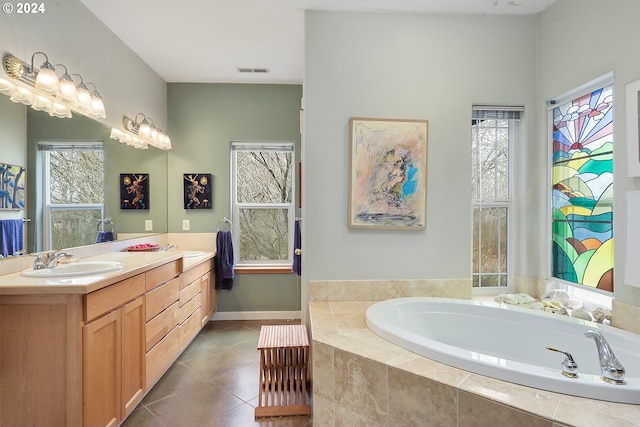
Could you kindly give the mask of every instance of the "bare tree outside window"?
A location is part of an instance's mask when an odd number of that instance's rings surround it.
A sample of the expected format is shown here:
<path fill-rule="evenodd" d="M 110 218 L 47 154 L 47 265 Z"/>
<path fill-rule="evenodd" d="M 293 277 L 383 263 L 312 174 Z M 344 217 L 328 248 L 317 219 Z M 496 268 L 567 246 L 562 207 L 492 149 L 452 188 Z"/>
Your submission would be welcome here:
<path fill-rule="evenodd" d="M 261 263 L 288 262 L 292 259 L 289 240 L 292 226 L 294 157 L 292 149 L 280 150 L 265 146 L 264 148 L 236 150 L 231 153 L 235 155 L 235 183 L 236 193 L 235 198 L 239 236 L 234 236 L 238 241 L 238 258 L 241 263 Z"/>
<path fill-rule="evenodd" d="M 104 198 L 104 159 L 103 150 L 99 147 L 77 149 L 69 148 L 58 148 L 51 146 L 46 156 L 48 163 L 47 167 L 48 175 L 47 180 L 48 186 L 47 215 L 49 222 L 50 249 L 56 249 L 80 246 L 95 243 L 97 227 L 102 218 Z"/>
<path fill-rule="evenodd" d="M 508 282 L 507 268 L 508 260 L 508 225 L 510 198 L 509 180 L 510 154 L 510 139 L 514 134 L 514 127 L 517 122 L 513 120 L 487 119 L 472 119 L 472 192 L 473 220 L 472 281 L 474 287 L 490 287 L 507 286 Z"/>

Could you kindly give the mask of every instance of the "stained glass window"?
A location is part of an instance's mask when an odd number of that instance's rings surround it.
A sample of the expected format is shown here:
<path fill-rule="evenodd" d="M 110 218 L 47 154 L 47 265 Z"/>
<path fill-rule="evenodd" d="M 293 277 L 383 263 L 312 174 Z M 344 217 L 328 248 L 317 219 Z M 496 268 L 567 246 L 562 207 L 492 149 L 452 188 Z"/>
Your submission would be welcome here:
<path fill-rule="evenodd" d="M 582 96 L 553 109 L 553 133 L 552 244 L 552 276 L 569 282 L 613 292 L 613 284 L 613 110 L 612 86 L 608 86 Z"/>

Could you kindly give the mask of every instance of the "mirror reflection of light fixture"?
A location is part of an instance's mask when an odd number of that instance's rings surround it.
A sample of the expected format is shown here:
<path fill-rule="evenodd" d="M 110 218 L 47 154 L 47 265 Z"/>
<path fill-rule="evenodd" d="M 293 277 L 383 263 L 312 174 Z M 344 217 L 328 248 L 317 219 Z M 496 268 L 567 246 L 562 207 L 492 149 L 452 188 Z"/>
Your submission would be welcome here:
<path fill-rule="evenodd" d="M 151 134 L 151 128 L 149 123 L 146 117 L 143 113 L 138 113 L 135 118 L 135 124 L 137 125 L 138 116 L 141 115 L 143 118 L 142 122 L 138 125 L 137 133 L 140 138 L 145 139 L 150 138 Z"/>
<path fill-rule="evenodd" d="M 21 103 L 27 105 L 32 105 L 34 98 L 34 94 L 26 89 L 22 87 L 15 87 L 15 89 L 10 96 L 10 100 L 17 103 Z"/>
<path fill-rule="evenodd" d="M 163 150 L 167 150 L 171 149 L 171 142 L 167 132 L 162 129 L 154 120 L 141 113 L 137 113 L 134 120 L 126 116 L 123 117 L 123 124 L 124 132 L 114 128 L 111 133 L 111 138 L 129 145 L 136 146 L 135 144 L 142 145 L 135 148 L 146 148 L 150 145 Z"/>
<path fill-rule="evenodd" d="M 148 149 L 148 144 L 139 139 L 136 135 L 133 135 L 129 133 L 118 130 L 119 129 L 112 128 L 110 138 L 120 142 L 138 149 Z"/>
<path fill-rule="evenodd" d="M 46 54 L 42 52 L 36 52 L 32 56 L 30 65 L 12 55 L 8 54 L 3 57 L 3 67 L 7 76 L 17 81 L 14 83 L 0 78 L 0 93 L 8 95 L 13 102 L 22 103 L 35 109 L 45 111 L 55 117 L 72 117 L 72 110 L 92 118 L 105 118 L 106 114 L 102 98 L 98 92 L 95 84 L 91 83 L 94 89 L 90 92 L 80 75 L 68 73 L 67 67 L 63 64 L 52 66 Z M 36 55 L 43 55 L 45 59 L 40 68 L 34 66 Z M 57 67 L 63 68 L 64 72 L 59 78 L 55 71 Z M 77 86 L 71 76 L 80 76 L 80 82 Z"/>

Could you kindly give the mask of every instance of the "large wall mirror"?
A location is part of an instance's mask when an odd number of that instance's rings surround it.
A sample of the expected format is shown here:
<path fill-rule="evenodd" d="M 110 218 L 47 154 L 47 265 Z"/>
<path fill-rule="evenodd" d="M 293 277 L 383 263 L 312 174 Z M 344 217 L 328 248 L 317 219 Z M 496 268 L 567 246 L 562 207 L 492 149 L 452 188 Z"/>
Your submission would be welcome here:
<path fill-rule="evenodd" d="M 115 238 L 119 240 L 143 235 L 167 232 L 167 152 L 151 147 L 142 151 L 110 139 L 110 128 L 99 122 L 75 113 L 72 118 L 55 118 L 42 111 L 36 111 L 24 105 L 11 102 L 7 96 L 0 96 L 0 163 L 17 163 L 26 156 L 26 170 L 26 209 L 21 211 L 0 211 L 0 219 L 25 218 L 31 220 L 25 224 L 26 253 L 35 252 L 46 249 L 46 236 L 49 220 L 44 212 L 46 208 L 45 197 L 48 190 L 45 178 L 46 170 L 43 142 L 56 144 L 65 143 L 69 144 L 93 142 L 102 143 L 104 202 L 103 216 L 110 218 L 115 228 Z M 121 174 L 148 174 L 146 209 L 123 208 L 120 192 Z M 85 239 L 85 243 L 95 243 L 95 234 L 102 229 L 97 216 L 94 229 L 83 231 L 90 236 Z M 83 177 L 75 177 L 76 185 L 82 186 Z M 86 180 L 93 178 L 87 174 Z"/>

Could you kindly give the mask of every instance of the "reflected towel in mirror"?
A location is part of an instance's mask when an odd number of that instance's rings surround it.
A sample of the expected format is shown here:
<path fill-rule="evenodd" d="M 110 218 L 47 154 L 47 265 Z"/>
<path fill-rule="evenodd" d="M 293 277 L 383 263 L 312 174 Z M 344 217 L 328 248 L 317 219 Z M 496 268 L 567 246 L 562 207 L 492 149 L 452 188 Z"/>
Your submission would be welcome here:
<path fill-rule="evenodd" d="M 106 242 L 110 242 L 114 240 L 113 232 L 111 231 L 98 231 L 96 239 L 96 243 Z"/>
<path fill-rule="evenodd" d="M 10 256 L 15 254 L 24 249 L 24 240 L 23 235 L 24 221 L 21 219 L 9 219 L 7 220 L 0 220 L 0 254 L 4 257 Z"/>

